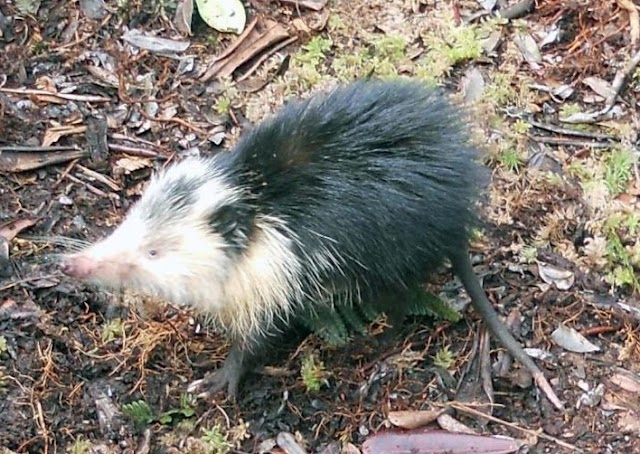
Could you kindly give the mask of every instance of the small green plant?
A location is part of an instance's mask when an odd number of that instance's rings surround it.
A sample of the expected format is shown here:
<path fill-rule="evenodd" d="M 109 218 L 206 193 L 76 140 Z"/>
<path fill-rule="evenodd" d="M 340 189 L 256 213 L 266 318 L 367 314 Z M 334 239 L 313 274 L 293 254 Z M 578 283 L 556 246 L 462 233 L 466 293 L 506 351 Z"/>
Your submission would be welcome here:
<path fill-rule="evenodd" d="M 188 418 L 192 417 L 195 413 L 196 397 L 188 393 L 182 393 L 180 400 L 180 408 L 175 409 L 171 409 L 162 413 L 158 418 L 158 422 L 164 425 L 171 423 L 176 415 L 178 415 L 184 418 Z"/>
<path fill-rule="evenodd" d="M 1 368 L 0 371 L 0 395 L 5 393 L 7 391 L 6 387 L 7 385 L 6 381 L 7 382 L 6 376 L 3 370 Z"/>
<path fill-rule="evenodd" d="M 524 246 L 520 252 L 520 256 L 523 262 L 528 263 L 532 263 L 536 260 L 537 256 L 537 248 L 534 246 Z"/>
<path fill-rule="evenodd" d="M 405 37 L 394 35 L 385 35 L 375 39 L 372 42 L 374 48 L 373 55 L 390 61 L 394 63 L 400 62 L 405 56 L 407 44 Z"/>
<path fill-rule="evenodd" d="M 301 368 L 301 375 L 303 383 L 309 392 L 315 392 L 319 391 L 323 384 L 327 384 L 327 373 L 323 362 L 316 359 L 313 354 L 309 354 L 304 357 Z"/>
<path fill-rule="evenodd" d="M 152 423 L 154 419 L 153 413 L 151 409 L 147 403 L 143 400 L 139 400 L 126 404 L 122 405 L 122 412 L 127 416 L 133 420 L 135 425 L 139 428 L 144 427 Z"/>
<path fill-rule="evenodd" d="M 144 400 L 140 400 L 122 405 L 122 412 L 133 420 L 136 426 L 140 428 L 148 425 L 155 421 L 164 425 L 171 424 L 177 415 L 183 418 L 189 418 L 195 415 L 196 397 L 185 392 L 180 399 L 180 407 L 175 409 L 170 409 L 155 416 L 152 410 Z"/>
<path fill-rule="evenodd" d="M 308 63 L 314 66 L 318 65 L 322 61 L 326 58 L 326 54 L 331 48 L 333 44 L 332 40 L 329 38 L 325 38 L 321 36 L 316 36 L 306 45 L 302 46 L 303 52 L 298 53 L 295 58 L 302 63 Z"/>
<path fill-rule="evenodd" d="M 227 438 L 227 436 L 219 425 L 216 425 L 211 428 L 203 430 L 201 439 L 207 446 L 209 454 L 225 454 L 229 452 L 232 447 Z"/>
<path fill-rule="evenodd" d="M 337 14 L 331 14 L 327 24 L 327 28 L 330 32 L 334 31 L 340 33 L 347 32 L 348 28 L 343 19 Z"/>
<path fill-rule="evenodd" d="M 368 325 L 384 314 L 384 307 L 364 301 L 359 304 L 338 304 L 334 306 L 319 306 L 301 315 L 301 321 L 308 328 L 331 346 L 344 345 L 353 333 L 366 334 Z M 450 305 L 437 296 L 418 287 L 401 296 L 406 301 L 403 301 L 403 313 L 397 315 L 406 316 L 428 316 L 454 322 L 459 321 L 460 315 Z"/>
<path fill-rule="evenodd" d="M 35 55 L 40 55 L 44 54 L 48 51 L 49 47 L 46 41 L 40 41 L 33 44 L 31 50 L 34 56 Z"/>
<path fill-rule="evenodd" d="M 428 49 L 424 56 L 419 60 L 416 72 L 416 77 L 429 81 L 438 81 L 449 73 L 454 66 L 462 62 L 479 58 L 482 54 L 482 40 L 479 35 L 483 30 L 475 24 L 458 25 L 450 12 L 443 13 L 440 23 L 441 27 L 437 29 L 428 29 L 424 31 L 421 37 Z"/>
<path fill-rule="evenodd" d="M 524 135 L 527 134 L 531 127 L 531 124 L 521 119 L 518 119 L 513 125 L 513 130 L 516 134 L 520 135 Z"/>
<path fill-rule="evenodd" d="M 453 365 L 454 359 L 454 355 L 450 350 L 448 346 L 445 346 L 439 350 L 436 354 L 434 358 L 434 365 L 435 365 L 444 369 L 449 369 Z"/>
<path fill-rule="evenodd" d="M 625 191 L 629 181 L 633 173 L 633 156 L 628 150 L 620 148 L 612 150 L 605 161 L 605 183 L 611 195 L 615 196 Z"/>
<path fill-rule="evenodd" d="M 560 118 L 565 118 L 570 116 L 581 112 L 581 108 L 578 104 L 574 103 L 565 103 L 560 107 L 559 114 Z"/>
<path fill-rule="evenodd" d="M 514 103 L 517 97 L 517 92 L 512 86 L 513 75 L 511 74 L 500 72 L 495 72 L 492 76 L 491 83 L 485 88 L 485 97 L 493 102 L 498 107 Z"/>
<path fill-rule="evenodd" d="M 7 342 L 6 337 L 2 336 L 0 336 L 0 354 L 6 353 L 8 350 L 8 346 Z"/>
<path fill-rule="evenodd" d="M 104 343 L 108 343 L 118 338 L 123 337 L 124 333 L 124 324 L 120 318 L 115 318 L 104 325 L 102 332 L 102 340 Z"/>
<path fill-rule="evenodd" d="M 445 320 L 454 323 L 461 319 L 460 313 L 453 309 L 450 304 L 440 297 L 430 292 L 426 291 L 421 288 L 418 288 L 409 294 L 405 303 L 405 312 L 407 316 L 428 316 L 433 318 Z"/>
<path fill-rule="evenodd" d="M 318 66 L 326 59 L 326 54 L 331 48 L 333 44 L 331 39 L 320 36 L 316 36 L 299 51 L 292 59 L 292 68 L 288 76 L 297 82 L 297 89 L 302 90 L 307 90 L 314 86 L 322 80 L 323 76 L 323 72 L 319 70 Z"/>
<path fill-rule="evenodd" d="M 223 116 L 227 114 L 229 111 L 231 103 L 231 99 L 229 97 L 225 96 L 219 96 L 215 104 L 214 109 L 219 116 Z"/>
<path fill-rule="evenodd" d="M 510 171 L 516 171 L 522 166 L 523 162 L 521 157 L 519 153 L 515 147 L 506 147 L 502 149 L 498 157 L 500 164 Z"/>
<path fill-rule="evenodd" d="M 608 219 L 605 226 L 605 230 L 607 241 L 606 247 L 607 253 L 612 264 L 612 270 L 607 277 L 607 280 L 614 285 L 619 286 L 629 286 L 635 291 L 640 291 L 640 283 L 634 269 L 634 259 L 625 246 L 620 236 L 619 231 L 624 224 L 624 219 L 619 215 L 614 215 Z"/>
<path fill-rule="evenodd" d="M 592 178 L 590 170 L 586 167 L 584 163 L 578 160 L 574 160 L 567 166 L 567 170 L 570 175 L 577 178 L 581 181 L 586 181 Z"/>
<path fill-rule="evenodd" d="M 629 213 L 624 222 L 625 227 L 628 229 L 629 233 L 632 237 L 638 237 L 638 230 L 640 226 L 640 213 L 634 212 Z"/>
<path fill-rule="evenodd" d="M 69 454 L 84 454 L 88 453 L 90 448 L 91 448 L 92 444 L 89 440 L 85 439 L 80 435 L 74 442 L 69 449 Z"/>

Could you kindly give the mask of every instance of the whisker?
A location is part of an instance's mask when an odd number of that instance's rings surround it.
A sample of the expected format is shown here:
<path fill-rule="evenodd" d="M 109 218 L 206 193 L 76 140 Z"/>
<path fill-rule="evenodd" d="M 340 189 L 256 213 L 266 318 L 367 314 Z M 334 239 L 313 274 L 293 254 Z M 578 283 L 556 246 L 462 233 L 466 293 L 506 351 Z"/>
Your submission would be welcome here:
<path fill-rule="evenodd" d="M 68 237 L 62 236 L 55 235 L 51 236 L 22 236 L 19 238 L 26 240 L 31 241 L 35 243 L 48 244 L 66 247 L 68 249 L 72 251 L 79 251 L 89 246 L 91 242 L 75 238 Z"/>

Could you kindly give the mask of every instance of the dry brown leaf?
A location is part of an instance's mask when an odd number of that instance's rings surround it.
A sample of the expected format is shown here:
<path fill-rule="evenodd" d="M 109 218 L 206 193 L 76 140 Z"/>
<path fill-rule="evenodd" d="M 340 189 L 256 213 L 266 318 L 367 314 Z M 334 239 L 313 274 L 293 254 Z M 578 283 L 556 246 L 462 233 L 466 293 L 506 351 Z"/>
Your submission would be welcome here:
<path fill-rule="evenodd" d="M 28 218 L 16 219 L 0 226 L 0 235 L 9 241 L 13 240 L 21 231 L 36 224 L 40 218 L 32 217 Z"/>
<path fill-rule="evenodd" d="M 537 261 L 539 276 L 546 283 L 555 285 L 556 288 L 560 290 L 567 290 L 571 288 L 575 282 L 575 276 L 573 272 L 556 267 L 540 261 Z"/>
<path fill-rule="evenodd" d="M 86 130 L 86 126 L 57 126 L 47 129 L 45 132 L 42 144 L 42 146 L 47 147 L 59 141 L 62 137 L 75 134 L 83 134 Z"/>
<path fill-rule="evenodd" d="M 141 157 L 129 156 L 117 160 L 114 165 L 117 173 L 118 170 L 127 174 L 143 168 L 150 167 L 152 166 L 152 162 L 150 159 Z"/>
<path fill-rule="evenodd" d="M 522 442 L 511 439 L 448 432 L 443 430 L 428 430 L 422 429 L 413 431 L 383 431 L 376 434 L 366 440 L 362 447 L 363 454 L 380 454 L 413 452 L 423 454 L 436 454 L 445 452 L 455 454 L 469 453 L 474 452 L 478 453 L 483 452 L 495 454 L 505 454 L 515 452 L 521 447 Z"/>
<path fill-rule="evenodd" d="M 176 8 L 174 19 L 174 24 L 177 30 L 184 34 L 186 36 L 191 36 L 192 32 L 191 28 L 193 13 L 193 0 L 180 0 Z"/>
<path fill-rule="evenodd" d="M 627 391 L 631 392 L 635 394 L 640 394 L 640 378 L 636 375 L 629 372 L 625 371 L 625 373 L 619 372 L 610 377 L 609 381 L 614 384 Z"/>
<path fill-rule="evenodd" d="M 442 414 L 437 418 L 439 426 L 444 429 L 450 432 L 462 433 L 469 434 L 476 434 L 476 432 L 471 428 L 462 423 L 451 416 L 447 414 Z"/>
<path fill-rule="evenodd" d="M 387 418 L 390 423 L 397 427 L 408 429 L 413 429 L 425 426 L 433 422 L 442 414 L 444 410 L 439 409 L 437 410 L 411 411 L 390 411 Z"/>

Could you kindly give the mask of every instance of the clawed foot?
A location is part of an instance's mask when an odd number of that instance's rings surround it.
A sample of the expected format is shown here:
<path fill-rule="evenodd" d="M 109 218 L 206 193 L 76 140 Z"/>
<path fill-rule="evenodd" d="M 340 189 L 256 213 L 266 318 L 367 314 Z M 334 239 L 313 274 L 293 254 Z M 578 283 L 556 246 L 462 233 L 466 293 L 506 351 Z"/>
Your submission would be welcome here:
<path fill-rule="evenodd" d="M 222 390 L 226 387 L 228 397 L 234 400 L 237 396 L 240 381 L 243 376 L 245 371 L 242 352 L 236 349 L 232 349 L 222 366 L 216 371 L 207 373 L 203 378 L 195 381 L 190 384 L 187 389 L 188 393 L 196 393 L 198 398 L 208 400 L 216 393 Z"/>

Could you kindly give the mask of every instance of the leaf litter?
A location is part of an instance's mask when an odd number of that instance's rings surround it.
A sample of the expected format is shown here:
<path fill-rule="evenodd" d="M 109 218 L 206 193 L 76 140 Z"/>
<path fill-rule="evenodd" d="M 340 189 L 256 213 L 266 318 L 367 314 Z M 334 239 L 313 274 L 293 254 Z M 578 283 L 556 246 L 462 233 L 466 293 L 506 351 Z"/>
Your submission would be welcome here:
<path fill-rule="evenodd" d="M 209 29 L 190 2 L 53 2 L 7 3 L 0 6 L 3 75 L 0 85 L 0 224 L 10 227 L 3 236 L 0 322 L 0 444 L 14 452 L 80 452 L 84 445 L 103 452 L 226 452 L 386 452 L 392 442 L 416 449 L 442 442 L 450 452 L 468 452 L 468 446 L 485 452 L 638 451 L 639 313 L 640 228 L 637 118 L 639 16 L 634 2 L 543 2 L 313 1 L 245 2 L 247 22 L 230 34 Z M 183 156 L 230 148 L 243 129 L 277 108 L 290 96 L 305 96 L 339 82 L 372 75 L 378 77 L 411 76 L 445 87 L 474 113 L 469 122 L 494 174 L 482 208 L 486 224 L 474 240 L 473 253 L 486 290 L 530 354 L 535 357 L 568 407 L 564 414 L 555 411 L 504 352 L 494 352 L 471 312 L 462 323 L 445 323 L 419 319 L 407 324 L 392 345 L 381 347 L 374 336 L 357 337 L 345 347 L 332 348 L 313 337 L 248 379 L 240 404 L 193 402 L 181 395 L 184 384 L 222 359 L 227 346 L 190 313 L 135 295 L 110 295 L 63 280 L 55 266 L 55 255 L 105 234 L 117 224 L 154 169 Z M 300 375 L 301 359 L 311 352 L 326 366 L 328 386 L 309 392 Z M 140 429 L 122 410 L 136 403 L 162 417 Z M 429 284 L 452 300 L 465 300 L 444 272 Z M 382 320 L 368 327 L 372 334 L 382 331 Z"/>

